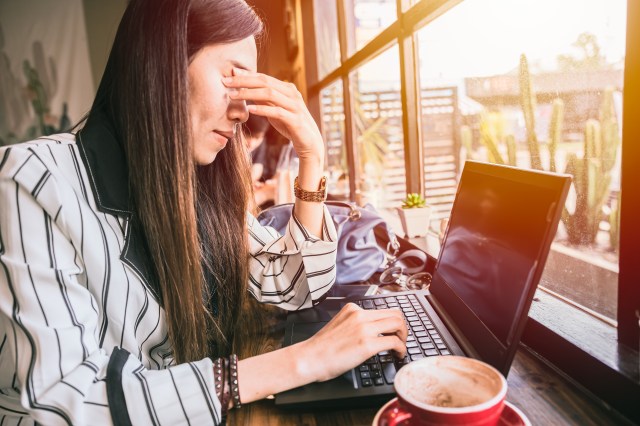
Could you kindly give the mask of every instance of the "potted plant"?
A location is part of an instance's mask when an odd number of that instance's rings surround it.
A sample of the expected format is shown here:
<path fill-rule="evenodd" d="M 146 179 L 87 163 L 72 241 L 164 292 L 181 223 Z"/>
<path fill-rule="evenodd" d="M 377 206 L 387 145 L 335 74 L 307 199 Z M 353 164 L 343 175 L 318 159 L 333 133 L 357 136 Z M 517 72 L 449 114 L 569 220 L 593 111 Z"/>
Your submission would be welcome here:
<path fill-rule="evenodd" d="M 425 200 L 419 193 L 409 193 L 403 201 L 401 208 L 396 208 L 400 217 L 404 233 L 407 238 L 427 236 L 431 211 L 431 207 L 427 205 Z"/>

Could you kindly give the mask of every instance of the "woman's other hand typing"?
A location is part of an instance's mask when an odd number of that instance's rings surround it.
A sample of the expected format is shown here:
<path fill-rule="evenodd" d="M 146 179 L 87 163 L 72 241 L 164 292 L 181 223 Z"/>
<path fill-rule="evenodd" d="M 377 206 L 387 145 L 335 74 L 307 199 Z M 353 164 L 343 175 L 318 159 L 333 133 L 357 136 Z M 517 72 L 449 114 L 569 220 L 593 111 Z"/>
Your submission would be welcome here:
<path fill-rule="evenodd" d="M 364 310 L 351 302 L 342 308 L 337 315 L 310 339 L 282 349 L 240 361 L 239 377 L 278 377 L 278 380 L 269 380 L 268 383 L 260 380 L 240 380 L 241 386 L 240 390 L 242 402 L 250 402 L 277 393 L 313 382 L 329 380 L 357 366 L 372 356 L 382 351 L 392 350 L 398 358 L 403 358 L 406 353 L 407 328 L 402 312 L 396 309 Z"/>

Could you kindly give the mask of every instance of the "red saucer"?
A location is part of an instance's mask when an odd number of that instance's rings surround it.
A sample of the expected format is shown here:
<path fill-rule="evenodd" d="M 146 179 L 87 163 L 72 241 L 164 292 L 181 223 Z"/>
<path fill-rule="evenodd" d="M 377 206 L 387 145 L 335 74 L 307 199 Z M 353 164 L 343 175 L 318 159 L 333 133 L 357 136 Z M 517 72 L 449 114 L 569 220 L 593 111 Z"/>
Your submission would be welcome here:
<path fill-rule="evenodd" d="M 517 407 L 506 401 L 498 426 L 531 426 L 531 422 L 527 418 Z M 388 418 L 392 418 L 401 413 L 397 398 L 394 398 L 381 407 L 375 417 L 372 424 L 374 426 L 388 426 Z M 406 420 L 398 424 L 398 426 L 410 426 L 410 422 Z"/>

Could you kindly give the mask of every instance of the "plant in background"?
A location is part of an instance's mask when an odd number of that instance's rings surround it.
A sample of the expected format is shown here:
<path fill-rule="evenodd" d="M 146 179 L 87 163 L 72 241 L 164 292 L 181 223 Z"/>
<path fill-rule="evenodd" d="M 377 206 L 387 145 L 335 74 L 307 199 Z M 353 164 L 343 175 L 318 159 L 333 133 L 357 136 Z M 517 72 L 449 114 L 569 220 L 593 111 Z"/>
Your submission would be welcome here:
<path fill-rule="evenodd" d="M 397 208 L 398 213 L 400 218 L 405 236 L 410 238 L 413 237 L 420 237 L 425 236 L 428 232 L 432 207 L 427 205 L 425 198 L 421 195 L 417 193 L 408 193 L 402 203 L 401 208 Z"/>
<path fill-rule="evenodd" d="M 399 152 L 390 149 L 394 139 L 398 140 L 398 120 L 395 116 L 394 111 L 387 99 L 389 92 L 362 92 L 354 98 L 354 113 L 353 117 L 356 130 L 355 148 L 356 152 L 356 167 L 359 167 L 359 181 L 357 182 L 360 192 L 357 196 L 360 204 L 368 202 L 377 207 L 381 207 L 395 195 L 398 199 L 400 194 L 394 194 L 394 189 L 384 177 L 390 164 L 400 159 Z"/>
<path fill-rule="evenodd" d="M 482 143 L 487 149 L 488 160 L 493 163 L 500 164 L 507 164 L 512 166 L 516 166 L 516 149 L 515 138 L 510 134 L 505 135 L 505 120 L 502 112 L 483 112 L 479 125 L 480 127 L 480 139 Z M 505 161 L 499 147 L 501 144 L 505 144 L 507 153 L 507 161 Z M 463 139 L 463 143 L 469 143 L 471 142 Z"/>
<path fill-rule="evenodd" d="M 562 142 L 562 137 L 564 113 L 564 101 L 557 97 L 553 102 L 552 112 L 549 130 L 548 148 L 550 159 L 550 172 L 556 172 L 556 163 L 555 158 L 558 145 Z"/>
<path fill-rule="evenodd" d="M 358 149 L 359 160 L 361 165 L 361 171 L 365 171 L 367 163 L 370 169 L 377 175 L 370 177 L 381 179 L 384 171 L 384 166 L 387 158 L 389 141 L 385 138 L 388 117 L 380 115 L 375 118 L 369 118 L 366 113 L 366 110 L 360 102 L 356 101 L 354 107 L 356 113 L 354 117 L 356 126 L 358 130 L 358 135 L 356 142 Z"/>
<path fill-rule="evenodd" d="M 588 119 L 585 126 L 584 151 L 581 159 L 574 153 L 568 153 L 566 171 L 574 176 L 574 185 L 576 196 L 575 210 L 572 214 L 565 208 L 563 212 L 562 219 L 567 231 L 569 241 L 574 244 L 591 244 L 595 242 L 600 222 L 603 218 L 603 207 L 609 196 L 612 177 L 612 171 L 615 165 L 617 152 L 621 140 L 614 108 L 613 95 L 613 88 L 607 88 L 603 93 L 599 114 L 599 120 Z M 617 234 L 610 241 L 613 248 L 617 247 Z M 612 228 L 618 233 L 618 227 L 613 224 Z"/>
<path fill-rule="evenodd" d="M 540 145 L 535 130 L 536 95 L 533 86 L 526 56 L 523 53 L 520 58 L 519 78 L 521 105 L 525 123 L 528 146 L 531 162 L 531 168 L 542 170 L 543 169 L 540 156 Z M 550 171 L 556 172 L 556 153 L 558 145 L 562 142 L 562 137 L 564 113 L 564 101 L 557 97 L 553 102 L 549 131 L 548 147 L 550 159 Z"/>
<path fill-rule="evenodd" d="M 613 207 L 610 213 L 609 218 L 610 227 L 609 232 L 610 245 L 613 250 L 617 252 L 619 248 L 620 226 L 620 203 L 619 199 L 615 199 L 613 203 Z"/>
<path fill-rule="evenodd" d="M 573 185 L 576 197 L 575 208 L 571 213 L 565 206 L 562 216 L 569 242 L 578 245 L 589 245 L 595 242 L 601 221 L 605 217 L 603 208 L 610 194 L 611 174 L 616 161 L 617 150 L 620 144 L 620 135 L 614 108 L 613 88 L 606 88 L 602 94 L 598 120 L 590 119 L 585 124 L 583 157 L 579 158 L 575 153 L 567 154 L 565 172 L 573 175 Z M 521 55 L 520 66 L 520 82 L 521 102 L 525 123 L 532 168 L 542 169 L 540 158 L 540 144 L 535 133 L 535 93 L 533 89 L 525 55 Z M 549 130 L 548 146 L 550 158 L 549 171 L 556 172 L 556 149 L 562 141 L 562 129 L 564 113 L 564 102 L 559 98 L 554 100 Z M 618 226 L 610 221 L 610 242 L 613 249 L 617 247 Z"/>
<path fill-rule="evenodd" d="M 540 156 L 539 142 L 535 130 L 536 96 L 532 86 L 531 77 L 526 56 L 523 53 L 520 57 L 519 77 L 521 104 L 524 117 L 527 135 L 527 142 L 530 154 L 531 168 L 541 170 L 542 168 Z"/>
<path fill-rule="evenodd" d="M 408 193 L 406 197 L 402 202 L 402 208 L 405 209 L 415 208 L 426 207 L 426 201 L 420 194 L 416 193 Z"/>
<path fill-rule="evenodd" d="M 1 28 L 0 29 L 0 87 L 3 92 L 0 98 L 0 146 L 14 143 L 24 140 L 30 140 L 41 136 L 68 130 L 72 126 L 68 116 L 66 101 L 62 105 L 62 115 L 53 114 L 51 105 L 51 101 L 57 93 L 58 84 L 56 64 L 52 57 L 47 58 L 41 41 L 35 41 L 32 46 L 33 60 L 24 59 L 22 69 L 26 85 L 13 74 L 9 57 L 3 50 Z M 32 120 L 29 104 L 35 117 L 35 122 L 28 124 Z"/>
<path fill-rule="evenodd" d="M 576 197 L 575 208 L 571 213 L 565 206 L 562 217 L 570 244 L 587 245 L 594 243 L 599 229 L 600 222 L 606 218 L 603 208 L 610 194 L 610 184 L 620 142 L 620 135 L 614 107 L 614 88 L 607 88 L 602 95 L 598 120 L 590 119 L 585 123 L 584 144 L 584 153 L 580 159 L 575 153 L 567 154 L 565 172 L 574 175 L 573 185 Z M 512 135 L 505 135 L 500 120 L 500 113 L 492 112 L 482 114 L 480 122 L 480 140 L 487 149 L 488 160 L 493 163 L 515 165 L 515 140 Z M 527 144 L 532 168 L 542 170 L 543 168 L 540 156 L 541 144 L 535 132 L 536 95 L 533 87 L 526 56 L 521 54 L 519 76 L 521 105 L 526 129 Z M 562 99 L 557 98 L 553 101 L 547 145 L 549 152 L 549 171 L 557 172 L 556 151 L 562 142 L 564 111 L 565 107 Z M 619 231 L 619 203 L 615 202 L 609 215 L 611 247 L 616 250 L 618 245 Z M 472 158 L 472 134 L 468 126 L 461 126 L 461 142 L 468 152 L 468 158 Z M 507 161 L 499 148 L 501 144 L 506 144 Z"/>

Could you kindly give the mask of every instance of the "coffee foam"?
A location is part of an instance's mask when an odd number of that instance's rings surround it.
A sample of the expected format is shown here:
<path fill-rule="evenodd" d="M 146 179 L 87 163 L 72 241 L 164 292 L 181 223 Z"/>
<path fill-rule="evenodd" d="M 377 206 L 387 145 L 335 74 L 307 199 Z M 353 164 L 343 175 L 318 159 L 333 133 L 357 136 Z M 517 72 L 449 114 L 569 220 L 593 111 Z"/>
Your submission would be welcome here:
<path fill-rule="evenodd" d="M 467 407 L 481 404 L 490 400 L 500 392 L 502 384 L 499 374 L 485 365 L 466 358 L 456 357 L 440 357 L 432 359 L 422 360 L 403 367 L 396 377 L 395 386 L 399 393 L 410 402 L 415 402 L 422 405 L 431 405 L 441 407 Z"/>

